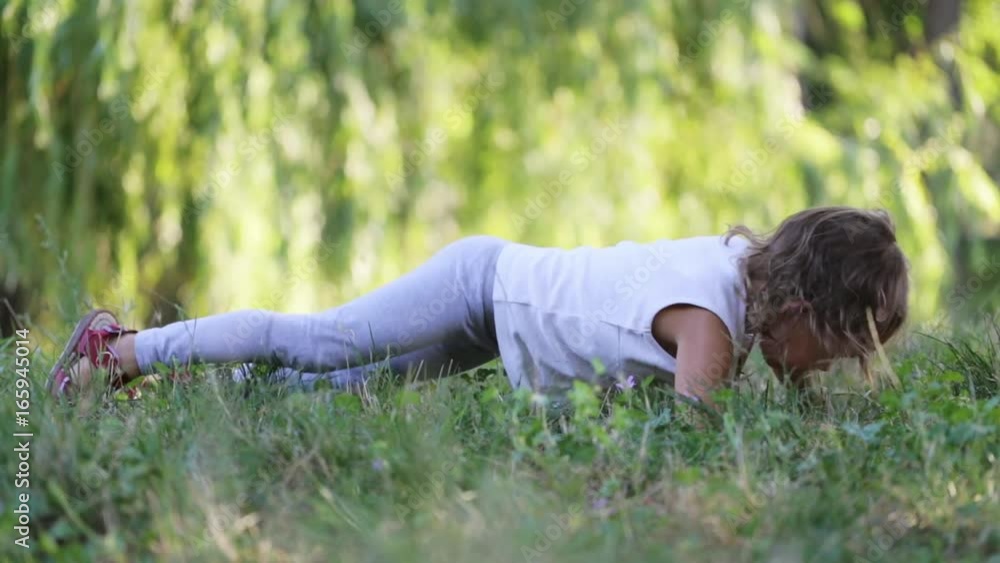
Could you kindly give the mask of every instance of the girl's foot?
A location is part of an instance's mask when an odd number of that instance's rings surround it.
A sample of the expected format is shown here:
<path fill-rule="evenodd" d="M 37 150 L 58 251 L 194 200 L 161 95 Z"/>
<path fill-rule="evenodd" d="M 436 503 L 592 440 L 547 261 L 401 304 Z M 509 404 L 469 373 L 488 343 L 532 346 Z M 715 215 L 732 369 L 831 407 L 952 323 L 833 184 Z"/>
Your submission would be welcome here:
<path fill-rule="evenodd" d="M 111 312 L 104 310 L 93 310 L 79 321 L 66 346 L 49 375 L 47 389 L 56 399 L 78 395 L 80 391 L 90 385 L 96 370 L 101 369 L 107 371 L 109 387 L 113 389 L 119 388 L 138 375 L 138 366 L 135 360 L 134 347 L 135 331 L 122 328 L 117 319 Z"/>

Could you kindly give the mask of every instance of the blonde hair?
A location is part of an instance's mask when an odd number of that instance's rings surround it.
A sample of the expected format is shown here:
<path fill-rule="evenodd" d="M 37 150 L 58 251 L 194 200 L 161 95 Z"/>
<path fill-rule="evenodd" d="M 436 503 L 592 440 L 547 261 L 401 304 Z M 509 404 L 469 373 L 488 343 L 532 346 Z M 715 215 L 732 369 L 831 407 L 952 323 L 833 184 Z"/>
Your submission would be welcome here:
<path fill-rule="evenodd" d="M 881 345 L 898 332 L 908 316 L 908 266 L 904 255 L 897 243 L 893 221 L 885 210 L 869 210 L 840 206 L 806 209 L 785 219 L 773 233 L 761 235 L 742 225 L 731 228 L 726 235 L 727 241 L 734 236 L 744 236 L 750 243 L 748 251 L 740 260 L 746 294 L 748 331 L 755 334 L 766 334 L 783 307 L 790 302 L 800 300 L 808 305 L 810 326 L 823 343 L 831 349 L 846 349 L 844 355 L 857 357 L 870 380 L 869 359 Z M 869 314 L 874 322 L 874 331 L 869 323 Z"/>

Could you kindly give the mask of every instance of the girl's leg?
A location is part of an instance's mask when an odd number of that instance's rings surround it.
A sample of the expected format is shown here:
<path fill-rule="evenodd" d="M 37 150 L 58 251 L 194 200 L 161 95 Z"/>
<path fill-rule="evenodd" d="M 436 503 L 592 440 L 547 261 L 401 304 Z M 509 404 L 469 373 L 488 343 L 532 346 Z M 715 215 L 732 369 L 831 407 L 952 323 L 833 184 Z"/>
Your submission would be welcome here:
<path fill-rule="evenodd" d="M 335 388 L 349 388 L 361 385 L 370 377 L 380 372 L 398 375 L 411 375 L 418 380 L 438 378 L 468 370 L 488 362 L 496 358 L 496 351 L 491 348 L 481 348 L 475 345 L 459 347 L 449 343 L 436 345 L 391 358 L 383 362 L 341 370 L 319 373 L 304 372 L 285 367 L 277 369 L 270 375 L 274 380 L 310 388 L 318 381 L 326 380 Z M 234 377 L 241 380 L 249 375 L 252 364 L 247 364 L 235 370 Z"/>
<path fill-rule="evenodd" d="M 273 363 L 305 372 L 321 373 L 349 369 L 427 349 L 426 363 L 438 362 L 447 355 L 463 349 L 487 351 L 494 358 L 498 352 L 493 322 L 492 289 L 497 258 L 505 242 L 497 238 L 480 236 L 462 239 L 446 247 L 420 267 L 383 287 L 347 304 L 315 314 L 284 314 L 258 310 L 250 310 L 218 315 L 182 322 L 139 332 L 134 339 L 135 360 L 141 373 L 151 373 L 158 363 L 168 364 L 250 362 Z M 446 350 L 434 348 L 446 344 Z"/>

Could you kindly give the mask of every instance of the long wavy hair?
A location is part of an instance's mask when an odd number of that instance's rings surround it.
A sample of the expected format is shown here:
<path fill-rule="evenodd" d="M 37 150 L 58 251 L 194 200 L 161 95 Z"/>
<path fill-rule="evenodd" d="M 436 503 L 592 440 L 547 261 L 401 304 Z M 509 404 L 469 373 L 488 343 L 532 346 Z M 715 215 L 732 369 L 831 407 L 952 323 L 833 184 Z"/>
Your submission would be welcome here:
<path fill-rule="evenodd" d="M 785 219 L 773 233 L 759 234 L 742 225 L 733 227 L 726 234 L 727 241 L 734 236 L 744 236 L 750 243 L 748 250 L 740 260 L 747 305 L 747 330 L 753 334 L 766 334 L 786 304 L 797 301 L 807 304 L 810 328 L 828 348 L 859 359 L 865 375 L 870 379 L 869 360 L 873 353 L 899 331 L 908 316 L 908 263 L 896 240 L 894 223 L 885 210 L 869 210 L 840 206 L 830 206 L 804 210 Z"/>

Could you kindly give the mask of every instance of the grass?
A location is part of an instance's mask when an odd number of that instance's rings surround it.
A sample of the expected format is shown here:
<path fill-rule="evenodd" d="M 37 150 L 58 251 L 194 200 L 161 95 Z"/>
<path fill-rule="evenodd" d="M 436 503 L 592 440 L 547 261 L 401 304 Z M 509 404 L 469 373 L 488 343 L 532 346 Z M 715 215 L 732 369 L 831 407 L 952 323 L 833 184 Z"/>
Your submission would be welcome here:
<path fill-rule="evenodd" d="M 0 560 L 53 561 L 623 561 L 1000 561 L 1000 374 L 999 335 L 994 331 L 936 339 L 911 336 L 892 356 L 901 387 L 873 393 L 834 375 L 803 397 L 792 394 L 764 375 L 758 360 L 752 366 L 757 373 L 722 396 L 726 414 L 713 418 L 655 389 L 638 388 L 608 397 L 578 385 L 562 409 L 525 393 L 513 393 L 501 373 L 487 369 L 416 387 L 383 376 L 361 394 L 295 391 L 259 380 L 238 384 L 207 368 L 189 385 L 164 384 L 132 402 L 91 396 L 74 405 L 55 404 L 43 395 L 46 357 L 34 356 L 31 421 L 31 550 L 13 546 L 14 455 L 14 342 L 0 343 L 0 419 L 4 425 Z"/>

